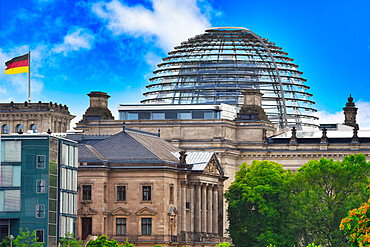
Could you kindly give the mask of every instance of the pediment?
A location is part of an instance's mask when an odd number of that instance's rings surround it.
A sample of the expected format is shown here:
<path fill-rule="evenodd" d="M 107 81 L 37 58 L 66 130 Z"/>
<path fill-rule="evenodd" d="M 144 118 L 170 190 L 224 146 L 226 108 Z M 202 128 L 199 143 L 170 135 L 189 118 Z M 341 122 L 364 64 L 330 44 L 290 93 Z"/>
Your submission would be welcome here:
<path fill-rule="evenodd" d="M 169 209 L 168 215 L 173 216 L 177 215 L 178 213 L 177 209 L 176 208 L 176 207 L 171 206 L 170 211 Z"/>
<path fill-rule="evenodd" d="M 215 156 L 213 156 L 203 171 L 203 173 L 211 175 L 219 176 L 222 175 L 222 171 L 220 166 Z"/>
<path fill-rule="evenodd" d="M 95 215 L 99 212 L 97 210 L 90 208 L 89 204 L 84 204 L 78 209 L 77 214 L 80 215 L 85 215 L 83 216 L 91 215 Z"/>
<path fill-rule="evenodd" d="M 127 210 L 121 207 L 117 207 L 119 208 L 113 210 L 113 211 L 110 212 L 111 215 L 116 216 L 114 215 L 123 216 L 127 216 L 131 214 L 132 213 Z"/>
<path fill-rule="evenodd" d="M 146 207 L 145 207 L 141 209 L 136 212 L 136 215 L 140 216 L 144 216 L 148 215 L 149 216 L 153 216 L 157 214 L 158 213 L 153 210 Z"/>

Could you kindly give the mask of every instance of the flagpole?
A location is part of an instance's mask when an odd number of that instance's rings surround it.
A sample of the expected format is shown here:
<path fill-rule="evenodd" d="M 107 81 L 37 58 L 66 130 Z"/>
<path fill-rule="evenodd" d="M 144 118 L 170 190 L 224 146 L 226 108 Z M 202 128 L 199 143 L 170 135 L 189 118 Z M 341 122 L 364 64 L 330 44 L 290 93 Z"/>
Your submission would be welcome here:
<path fill-rule="evenodd" d="M 28 94 L 29 98 L 28 96 L 29 100 L 29 104 L 31 101 L 31 82 L 30 77 L 31 79 L 30 73 L 31 75 L 31 57 L 30 52 L 29 50 L 29 55 L 28 57 L 29 61 L 28 60 L 29 72 L 29 96 Z"/>

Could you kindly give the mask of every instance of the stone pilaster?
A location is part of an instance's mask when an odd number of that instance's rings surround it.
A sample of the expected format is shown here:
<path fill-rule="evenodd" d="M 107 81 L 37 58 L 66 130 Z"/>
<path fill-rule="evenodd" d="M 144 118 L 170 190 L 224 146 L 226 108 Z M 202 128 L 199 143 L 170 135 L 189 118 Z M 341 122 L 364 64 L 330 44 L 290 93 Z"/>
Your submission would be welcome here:
<path fill-rule="evenodd" d="M 201 223 L 202 227 L 201 229 L 203 234 L 207 232 L 207 198 L 207 186 L 206 184 L 202 184 L 202 207 L 201 214 L 202 212 L 201 219 Z"/>
<path fill-rule="evenodd" d="M 212 189 L 212 185 L 208 185 L 207 188 L 207 233 L 212 233 L 212 213 L 213 201 L 212 197 L 213 197 Z"/>
<path fill-rule="evenodd" d="M 218 188 L 216 185 L 213 190 L 213 203 L 214 209 L 213 207 L 212 224 L 212 230 L 213 234 L 218 234 L 218 195 Z"/>
<path fill-rule="evenodd" d="M 201 185 L 200 183 L 196 183 L 195 186 L 195 202 L 194 219 L 194 226 L 196 234 L 201 232 Z"/>

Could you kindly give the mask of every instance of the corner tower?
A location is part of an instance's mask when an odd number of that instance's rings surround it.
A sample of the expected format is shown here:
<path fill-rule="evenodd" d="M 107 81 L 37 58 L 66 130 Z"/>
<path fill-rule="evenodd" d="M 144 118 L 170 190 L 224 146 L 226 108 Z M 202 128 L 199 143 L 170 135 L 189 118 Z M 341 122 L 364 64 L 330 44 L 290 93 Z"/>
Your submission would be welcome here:
<path fill-rule="evenodd" d="M 356 123 L 357 109 L 359 109 L 355 107 L 355 102 L 354 104 L 353 99 L 350 94 L 349 99 L 348 97 L 348 102 L 346 103 L 346 107 L 343 108 L 345 117 L 345 121 L 344 124 L 355 128 L 357 127 L 358 129 L 358 124 Z"/>

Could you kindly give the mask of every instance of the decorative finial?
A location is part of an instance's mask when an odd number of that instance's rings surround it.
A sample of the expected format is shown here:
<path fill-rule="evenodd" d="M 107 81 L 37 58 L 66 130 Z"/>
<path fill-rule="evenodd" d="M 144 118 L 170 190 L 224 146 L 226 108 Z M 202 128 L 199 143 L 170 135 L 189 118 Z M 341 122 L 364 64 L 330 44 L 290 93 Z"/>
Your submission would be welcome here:
<path fill-rule="evenodd" d="M 123 120 L 122 125 L 122 131 L 125 132 L 125 122 Z"/>
<path fill-rule="evenodd" d="M 52 133 L 50 129 L 48 129 L 47 132 L 47 134 L 51 135 L 50 134 Z"/>
<path fill-rule="evenodd" d="M 353 99 L 351 95 L 351 93 L 348 99 L 348 102 L 351 103 L 353 103 Z"/>
<path fill-rule="evenodd" d="M 19 128 L 17 132 L 19 134 L 23 134 L 23 129 L 21 128 Z"/>
<path fill-rule="evenodd" d="M 157 132 L 158 137 L 160 137 L 161 130 L 159 128 L 158 130 L 158 134 Z"/>
<path fill-rule="evenodd" d="M 325 126 L 322 130 L 322 136 L 320 142 L 321 143 L 328 143 L 327 130 Z"/>
<path fill-rule="evenodd" d="M 351 142 L 352 143 L 360 143 L 360 140 L 358 136 L 358 128 L 357 126 L 353 128 L 353 136 Z"/>
<path fill-rule="evenodd" d="M 297 144 L 298 142 L 297 138 L 296 133 L 297 132 L 295 127 L 293 127 L 291 131 L 292 135 L 290 139 L 289 144 Z"/>

